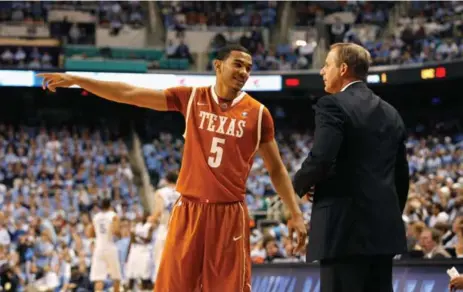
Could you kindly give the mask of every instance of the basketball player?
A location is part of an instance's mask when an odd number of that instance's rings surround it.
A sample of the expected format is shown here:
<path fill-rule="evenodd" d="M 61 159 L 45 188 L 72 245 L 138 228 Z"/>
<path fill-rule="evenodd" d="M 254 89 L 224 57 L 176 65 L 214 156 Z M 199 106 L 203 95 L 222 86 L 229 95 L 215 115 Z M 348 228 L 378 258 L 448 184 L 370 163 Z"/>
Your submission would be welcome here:
<path fill-rule="evenodd" d="M 90 237 L 95 237 L 95 247 L 93 252 L 90 275 L 90 280 L 95 283 L 93 289 L 97 292 L 103 291 L 104 287 L 104 281 L 107 279 L 108 273 L 113 281 L 113 291 L 118 292 L 120 287 L 121 271 L 118 250 L 113 236 L 119 236 L 120 225 L 118 216 L 116 214 L 111 208 L 111 202 L 109 198 L 104 198 L 101 202 L 101 211 L 96 214 L 93 218 L 88 233 Z"/>
<path fill-rule="evenodd" d="M 159 223 L 158 227 L 156 231 L 153 251 L 154 269 L 153 279 L 153 283 L 155 283 L 161 260 L 162 252 L 164 248 L 165 242 L 167 235 L 167 227 L 173 206 L 180 196 L 180 194 L 176 190 L 176 184 L 178 176 L 176 172 L 170 172 L 165 176 L 166 185 L 155 192 L 155 209 L 153 213 L 153 220 Z"/>
<path fill-rule="evenodd" d="M 248 211 L 244 203 L 247 178 L 257 150 L 263 159 L 274 187 L 291 213 L 291 230 L 297 231 L 298 239 L 297 252 L 304 247 L 307 232 L 291 181 L 279 154 L 279 150 L 275 140 L 273 120 L 267 108 L 242 90 L 250 75 L 252 64 L 252 57 L 246 49 L 238 45 L 229 45 L 219 51 L 215 60 L 216 84 L 208 87 L 174 87 L 162 91 L 135 87 L 124 83 L 102 81 L 59 73 L 44 73 L 37 75 L 44 78 L 43 87 L 55 92 L 56 88 L 76 85 L 94 94 L 113 101 L 164 111 L 180 111 L 186 119 L 185 142 L 182 165 L 176 189 L 182 195 L 173 207 L 165 246 L 156 280 L 155 291 L 184 292 L 202 291 L 206 292 L 227 291 L 239 292 L 251 290 L 250 236 Z"/>
<path fill-rule="evenodd" d="M 140 218 L 136 218 L 139 220 L 136 223 L 132 232 L 132 236 L 130 249 L 126 267 L 126 276 L 129 281 L 129 289 L 133 291 L 135 283 L 139 280 L 141 280 L 141 290 L 147 290 L 152 288 L 151 277 L 152 258 L 151 243 L 155 226 L 149 215 L 145 214 Z"/>

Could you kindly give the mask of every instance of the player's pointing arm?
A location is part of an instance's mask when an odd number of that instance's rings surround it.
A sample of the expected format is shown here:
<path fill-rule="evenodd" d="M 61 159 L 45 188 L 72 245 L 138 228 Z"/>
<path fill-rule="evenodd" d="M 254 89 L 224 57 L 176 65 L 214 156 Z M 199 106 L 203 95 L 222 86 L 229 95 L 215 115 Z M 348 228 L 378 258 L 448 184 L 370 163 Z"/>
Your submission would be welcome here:
<path fill-rule="evenodd" d="M 98 96 L 115 102 L 124 103 L 156 110 L 160 111 L 175 110 L 181 111 L 178 105 L 184 103 L 182 99 L 185 94 L 182 92 L 182 87 L 175 88 L 171 88 L 167 90 L 156 90 L 134 86 L 123 82 L 105 81 L 62 73 L 42 73 L 36 75 L 43 78 L 43 88 L 55 92 L 57 88 L 67 88 L 76 85 Z M 183 91 L 192 89 L 186 87 Z"/>
<path fill-rule="evenodd" d="M 298 245 L 296 249 L 296 252 L 301 250 L 305 245 L 307 232 L 303 219 L 302 213 L 297 202 L 297 197 L 286 169 L 281 158 L 277 144 L 274 138 L 274 129 L 272 117 L 267 109 L 264 109 L 262 120 L 262 133 L 261 144 L 259 149 L 259 153 L 263 159 L 270 176 L 272 183 L 278 194 L 288 208 L 291 214 L 291 221 L 289 225 L 291 239 L 294 231 L 297 232 L 298 238 Z"/>

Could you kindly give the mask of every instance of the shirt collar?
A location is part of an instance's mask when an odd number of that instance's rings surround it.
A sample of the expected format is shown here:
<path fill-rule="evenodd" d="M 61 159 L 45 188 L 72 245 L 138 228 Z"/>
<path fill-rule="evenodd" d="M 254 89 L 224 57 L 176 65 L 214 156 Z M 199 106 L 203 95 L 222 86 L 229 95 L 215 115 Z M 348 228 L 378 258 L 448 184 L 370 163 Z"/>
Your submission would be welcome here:
<path fill-rule="evenodd" d="M 353 84 L 360 82 L 363 82 L 359 80 L 357 80 L 352 82 L 351 82 L 343 87 L 341 90 L 341 92 L 345 91 L 347 88 Z"/>

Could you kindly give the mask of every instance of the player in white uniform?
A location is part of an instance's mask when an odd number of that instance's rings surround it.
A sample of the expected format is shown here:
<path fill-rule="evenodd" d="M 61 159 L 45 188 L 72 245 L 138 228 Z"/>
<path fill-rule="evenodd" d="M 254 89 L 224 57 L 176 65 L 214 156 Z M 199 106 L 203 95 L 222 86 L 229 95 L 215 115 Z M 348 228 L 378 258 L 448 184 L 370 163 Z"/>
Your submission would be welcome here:
<path fill-rule="evenodd" d="M 142 280 L 141 290 L 152 290 L 151 276 L 152 268 L 152 248 L 151 243 L 155 226 L 151 216 L 145 215 L 143 217 L 139 218 L 133 229 L 130 249 L 126 267 L 126 276 L 129 280 L 129 289 L 132 291 L 137 280 Z"/>
<path fill-rule="evenodd" d="M 166 176 L 166 184 L 163 188 L 159 189 L 155 192 L 155 200 L 153 216 L 155 221 L 160 223 L 155 233 L 154 247 L 153 250 L 154 267 L 153 280 L 154 284 L 156 279 L 164 247 L 167 234 L 167 230 L 171 212 L 173 206 L 180 196 L 180 195 L 175 189 L 176 181 L 177 183 L 178 174 L 173 172 L 169 172 Z"/>
<path fill-rule="evenodd" d="M 97 292 L 103 291 L 104 287 L 104 282 L 107 278 L 108 274 L 113 281 L 113 292 L 119 292 L 121 276 L 121 270 L 117 247 L 113 236 L 118 236 L 120 228 L 119 218 L 111 208 L 111 202 L 109 198 L 104 198 L 101 203 L 102 211 L 97 213 L 92 220 L 92 224 L 88 232 L 91 237 L 95 237 L 95 246 L 92 258 L 90 276 L 90 280 L 95 283 L 94 290 Z"/>

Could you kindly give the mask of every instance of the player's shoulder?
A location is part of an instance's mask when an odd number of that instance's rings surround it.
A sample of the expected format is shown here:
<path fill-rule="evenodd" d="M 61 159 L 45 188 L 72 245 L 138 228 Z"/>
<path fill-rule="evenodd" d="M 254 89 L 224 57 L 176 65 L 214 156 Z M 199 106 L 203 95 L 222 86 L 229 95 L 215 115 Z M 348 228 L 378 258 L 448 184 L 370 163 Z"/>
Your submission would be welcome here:
<path fill-rule="evenodd" d="M 250 94 L 247 92 L 242 92 L 244 93 L 244 97 L 243 100 L 245 105 L 249 107 L 251 107 L 257 110 L 264 109 L 262 110 L 267 110 L 267 107 L 262 103 L 256 99 Z"/>
<path fill-rule="evenodd" d="M 211 101 L 212 99 L 211 86 L 202 86 L 198 87 L 191 87 L 191 96 L 197 101 L 201 104 L 202 103 L 207 103 Z"/>
<path fill-rule="evenodd" d="M 164 186 L 157 189 L 158 194 L 159 193 L 163 193 L 167 191 L 168 191 L 169 187 L 168 186 Z"/>
<path fill-rule="evenodd" d="M 199 87 L 191 87 L 191 90 L 194 91 L 196 95 L 202 95 L 207 96 L 211 95 L 211 86 L 201 86 Z"/>
<path fill-rule="evenodd" d="M 166 186 L 162 187 L 157 190 L 158 194 L 163 195 L 169 194 L 173 192 L 175 190 L 171 187 L 169 186 Z"/>

